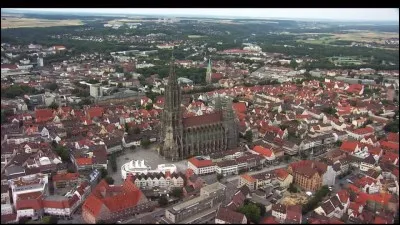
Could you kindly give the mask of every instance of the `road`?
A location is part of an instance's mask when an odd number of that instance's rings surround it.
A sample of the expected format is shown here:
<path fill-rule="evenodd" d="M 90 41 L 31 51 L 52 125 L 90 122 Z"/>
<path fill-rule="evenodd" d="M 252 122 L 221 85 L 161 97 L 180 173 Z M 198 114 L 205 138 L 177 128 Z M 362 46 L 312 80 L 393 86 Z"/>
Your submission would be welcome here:
<path fill-rule="evenodd" d="M 290 164 L 288 163 L 283 163 L 283 164 L 275 166 L 264 167 L 263 169 L 250 172 L 247 173 L 250 175 L 266 172 L 281 168 L 287 167 Z M 227 178 L 228 183 L 230 181 L 238 180 L 240 176 L 241 175 L 237 175 Z"/>
<path fill-rule="evenodd" d="M 151 223 L 155 223 L 155 221 L 159 220 L 165 213 L 165 208 L 156 208 L 153 212 L 145 213 L 137 215 L 132 218 L 127 220 L 121 221 L 122 224 L 136 224 Z"/>

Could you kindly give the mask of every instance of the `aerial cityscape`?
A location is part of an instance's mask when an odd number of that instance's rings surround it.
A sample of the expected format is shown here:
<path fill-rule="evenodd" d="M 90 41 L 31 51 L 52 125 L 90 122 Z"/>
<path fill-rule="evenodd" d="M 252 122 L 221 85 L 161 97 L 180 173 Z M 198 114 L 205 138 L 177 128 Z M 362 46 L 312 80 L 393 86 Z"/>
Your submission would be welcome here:
<path fill-rule="evenodd" d="M 399 224 L 399 9 L 103 9 L 2 9 L 1 31 L 1 224 L 364 224 Z"/>

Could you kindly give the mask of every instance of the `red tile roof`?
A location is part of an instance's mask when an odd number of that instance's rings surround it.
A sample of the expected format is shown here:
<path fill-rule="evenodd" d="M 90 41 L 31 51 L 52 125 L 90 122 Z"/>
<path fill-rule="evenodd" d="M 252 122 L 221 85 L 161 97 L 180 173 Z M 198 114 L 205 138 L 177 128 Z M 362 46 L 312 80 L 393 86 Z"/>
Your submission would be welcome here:
<path fill-rule="evenodd" d="M 69 208 L 72 206 L 69 204 L 69 200 L 65 198 L 66 199 L 55 200 L 51 200 L 47 199 L 43 200 L 43 207 L 46 208 L 53 208 L 60 209 Z M 75 198 L 77 197 L 75 194 L 73 198 Z"/>
<path fill-rule="evenodd" d="M 37 192 L 32 192 L 20 194 L 16 195 L 19 197 L 17 199 L 21 200 L 25 200 L 38 199 L 42 196 L 42 192 L 40 191 L 35 191 Z"/>
<path fill-rule="evenodd" d="M 381 193 L 369 194 L 362 192 L 360 192 L 357 197 L 355 202 L 360 204 L 365 205 L 366 204 L 368 200 L 376 202 L 381 204 L 382 205 L 387 205 L 389 201 L 392 197 L 392 195 L 388 193 Z"/>
<path fill-rule="evenodd" d="M 16 203 L 16 209 L 18 210 L 29 209 L 40 210 L 42 207 L 42 199 L 40 198 L 38 199 L 21 200 L 17 200 Z"/>
<path fill-rule="evenodd" d="M 271 157 L 273 152 L 271 150 L 258 145 L 259 146 L 255 146 L 253 149 L 253 151 L 254 151 L 266 157 Z"/>
<path fill-rule="evenodd" d="M 215 80 L 219 80 L 223 78 L 223 74 L 221 73 L 214 73 L 211 75 L 211 79 Z"/>
<path fill-rule="evenodd" d="M 8 69 L 13 70 L 18 69 L 18 66 L 14 64 L 1 64 L 1 69 Z"/>
<path fill-rule="evenodd" d="M 222 112 L 217 112 L 215 113 L 207 114 L 199 116 L 188 117 L 183 119 L 183 126 L 186 128 L 190 127 L 199 126 L 216 123 L 218 123 L 222 121 Z"/>
<path fill-rule="evenodd" d="M 246 173 L 246 174 L 241 175 L 241 179 L 242 178 L 250 182 L 254 182 L 257 180 L 250 175 Z"/>
<path fill-rule="evenodd" d="M 274 171 L 276 175 L 276 177 L 277 177 L 281 180 L 285 180 L 286 178 L 289 174 L 285 169 L 281 168 L 279 169 L 274 170 Z"/>
<path fill-rule="evenodd" d="M 102 116 L 104 112 L 104 108 L 100 107 L 92 107 L 87 110 L 87 114 L 88 114 L 90 118 L 98 117 L 102 117 Z"/>
<path fill-rule="evenodd" d="M 269 216 L 265 218 L 260 221 L 260 224 L 279 224 L 279 222 L 277 222 L 273 216 Z"/>
<path fill-rule="evenodd" d="M 364 128 L 360 128 L 352 131 L 353 133 L 361 135 L 374 132 L 374 129 L 370 127 L 366 127 Z"/>
<path fill-rule="evenodd" d="M 340 150 L 348 152 L 354 152 L 357 147 L 359 143 L 360 142 L 354 141 L 344 141 L 341 146 L 340 149 Z"/>
<path fill-rule="evenodd" d="M 96 186 L 94 190 L 89 196 L 83 204 L 82 209 L 86 212 L 94 216 L 94 217 L 98 217 L 100 211 L 103 206 L 107 209 L 112 213 L 136 206 L 141 198 L 142 192 L 134 185 L 130 179 L 126 179 L 121 186 L 110 186 L 103 180 Z"/>
<path fill-rule="evenodd" d="M 380 141 L 380 146 L 383 148 L 394 150 L 397 150 L 398 152 L 399 148 L 399 143 L 390 142 L 386 141 Z"/>
<path fill-rule="evenodd" d="M 9 222 L 13 222 L 16 221 L 17 217 L 17 215 L 18 214 L 15 213 L 11 214 L 1 215 L 1 223 L 4 224 Z"/>
<path fill-rule="evenodd" d="M 44 122 L 52 120 L 54 118 L 53 114 L 53 110 L 49 109 L 37 109 L 36 108 L 35 113 L 36 122 Z"/>
<path fill-rule="evenodd" d="M 200 160 L 195 157 L 192 157 L 192 158 L 188 160 L 188 161 L 196 167 L 199 168 L 212 166 L 215 164 L 210 160 L 205 160 L 207 159 Z"/>
<path fill-rule="evenodd" d="M 347 200 L 348 202 L 350 196 L 348 192 L 345 190 L 344 189 L 340 190 L 337 194 L 339 198 L 339 200 L 343 203 L 347 203 Z"/>
<path fill-rule="evenodd" d="M 76 161 L 76 163 L 78 166 L 89 165 L 93 164 L 93 162 L 92 158 L 77 158 Z"/>
<path fill-rule="evenodd" d="M 239 212 L 234 211 L 227 208 L 220 207 L 216 214 L 216 219 L 218 219 L 226 222 L 229 224 L 241 224 L 243 220 L 245 217 L 245 215 Z"/>
<path fill-rule="evenodd" d="M 388 134 L 387 140 L 390 142 L 400 143 L 399 142 L 399 133 L 392 133 L 392 132 Z"/>
<path fill-rule="evenodd" d="M 53 181 L 64 181 L 75 180 L 79 178 L 79 173 L 67 173 L 65 174 L 57 174 L 52 177 L 53 179 Z"/>
<path fill-rule="evenodd" d="M 242 102 L 236 102 L 238 103 L 234 103 L 232 104 L 234 109 L 237 113 L 245 113 L 246 111 L 246 103 Z"/>

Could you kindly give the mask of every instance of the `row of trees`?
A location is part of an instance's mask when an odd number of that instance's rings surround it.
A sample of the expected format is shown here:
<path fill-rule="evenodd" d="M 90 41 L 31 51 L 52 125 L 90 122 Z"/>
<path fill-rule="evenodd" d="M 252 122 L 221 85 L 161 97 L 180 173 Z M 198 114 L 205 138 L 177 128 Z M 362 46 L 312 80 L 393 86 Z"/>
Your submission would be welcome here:
<path fill-rule="evenodd" d="M 1 94 L 7 98 L 13 99 L 13 98 L 17 97 L 21 97 L 25 95 L 32 95 L 44 93 L 44 90 L 38 90 L 35 88 L 29 86 L 21 85 L 13 85 L 11 86 L 6 88 L 2 88 L 1 93 Z"/>

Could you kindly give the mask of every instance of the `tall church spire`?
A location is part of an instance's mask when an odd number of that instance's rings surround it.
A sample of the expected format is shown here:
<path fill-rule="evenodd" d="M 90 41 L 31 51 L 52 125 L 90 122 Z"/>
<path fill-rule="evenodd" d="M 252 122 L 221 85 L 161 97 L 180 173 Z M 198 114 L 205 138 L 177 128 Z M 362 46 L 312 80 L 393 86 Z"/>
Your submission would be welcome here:
<path fill-rule="evenodd" d="M 210 84 L 212 81 L 211 77 L 212 75 L 212 69 L 211 62 L 211 58 L 210 56 L 207 68 L 206 76 L 206 80 L 207 84 Z"/>
<path fill-rule="evenodd" d="M 169 75 L 168 84 L 165 88 L 165 98 L 164 109 L 162 113 L 161 136 L 160 138 L 162 142 L 161 154 L 165 157 L 169 158 L 173 160 L 181 159 L 182 155 L 181 149 L 182 145 L 182 121 L 181 98 L 181 92 L 180 87 L 178 83 L 175 71 L 175 60 L 172 54 L 170 65 L 170 70 Z"/>
<path fill-rule="evenodd" d="M 169 77 L 168 84 L 174 84 L 176 82 L 177 84 L 177 79 L 175 71 L 175 60 L 174 56 L 172 51 L 172 53 L 170 65 Z"/>

